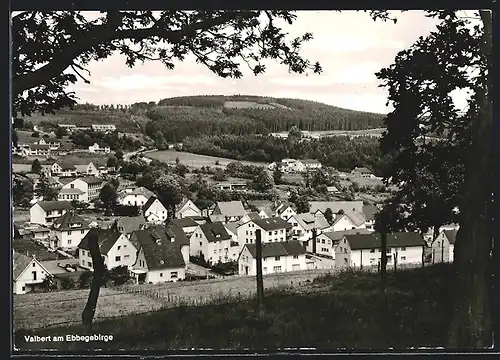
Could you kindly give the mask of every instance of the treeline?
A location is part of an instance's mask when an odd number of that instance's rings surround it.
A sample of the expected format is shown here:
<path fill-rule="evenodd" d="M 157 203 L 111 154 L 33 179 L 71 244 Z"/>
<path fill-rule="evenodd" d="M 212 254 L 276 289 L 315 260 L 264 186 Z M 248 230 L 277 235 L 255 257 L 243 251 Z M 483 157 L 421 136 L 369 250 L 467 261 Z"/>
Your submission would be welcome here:
<path fill-rule="evenodd" d="M 184 151 L 198 154 L 229 158 L 239 160 L 266 162 L 278 162 L 285 158 L 308 159 L 315 159 L 319 161 L 325 166 L 330 166 L 340 169 L 352 169 L 356 167 L 367 167 L 371 169 L 377 174 L 381 173 L 384 162 L 379 147 L 379 139 L 372 137 L 356 137 L 351 139 L 346 136 L 327 137 L 316 140 L 304 141 L 291 141 L 270 136 L 254 135 L 241 136 L 231 135 L 207 136 L 199 138 L 189 138 L 184 141 L 183 146 Z"/>

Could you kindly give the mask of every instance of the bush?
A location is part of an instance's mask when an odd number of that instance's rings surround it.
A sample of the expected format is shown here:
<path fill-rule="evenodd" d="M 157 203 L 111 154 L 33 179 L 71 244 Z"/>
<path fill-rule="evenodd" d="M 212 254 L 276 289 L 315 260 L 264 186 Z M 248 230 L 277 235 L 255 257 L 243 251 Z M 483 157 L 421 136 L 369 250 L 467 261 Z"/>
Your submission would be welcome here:
<path fill-rule="evenodd" d="M 66 290 L 74 289 L 75 287 L 75 282 L 72 278 L 68 277 L 62 277 L 60 285 L 61 289 Z"/>
<path fill-rule="evenodd" d="M 117 286 L 125 284 L 131 279 L 129 271 L 127 266 L 117 266 L 107 271 L 106 276 L 107 280 L 111 281 L 114 286 Z"/>
<path fill-rule="evenodd" d="M 78 286 L 80 289 L 89 288 L 90 288 L 92 282 L 93 274 L 91 271 L 84 271 L 79 277 L 78 282 Z"/>

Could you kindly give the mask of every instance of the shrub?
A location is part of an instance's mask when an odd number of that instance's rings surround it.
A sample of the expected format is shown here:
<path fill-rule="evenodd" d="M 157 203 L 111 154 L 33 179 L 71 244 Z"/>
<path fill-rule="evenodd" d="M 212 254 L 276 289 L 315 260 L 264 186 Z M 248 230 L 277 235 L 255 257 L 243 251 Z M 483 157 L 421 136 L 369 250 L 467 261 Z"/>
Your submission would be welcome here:
<path fill-rule="evenodd" d="M 92 272 L 88 271 L 84 271 L 79 277 L 78 282 L 79 289 L 90 288 L 93 276 Z"/>

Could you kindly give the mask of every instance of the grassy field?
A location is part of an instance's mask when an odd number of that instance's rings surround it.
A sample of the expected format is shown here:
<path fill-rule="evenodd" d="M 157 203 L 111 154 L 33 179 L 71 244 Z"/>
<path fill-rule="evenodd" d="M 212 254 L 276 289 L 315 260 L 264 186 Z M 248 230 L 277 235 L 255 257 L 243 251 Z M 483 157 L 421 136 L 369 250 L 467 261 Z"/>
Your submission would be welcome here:
<path fill-rule="evenodd" d="M 129 285 L 118 288 L 103 288 L 99 300 L 96 314 L 98 319 L 126 314 L 132 314 L 156 310 L 167 307 L 177 307 L 187 303 L 200 305 L 212 302 L 216 299 L 244 298 L 254 294 L 256 286 L 254 277 L 237 277 L 230 278 L 159 284 Z M 14 320 L 15 328 L 35 329 L 61 323 L 73 323 L 79 321 L 81 312 L 85 305 L 89 290 L 73 290 L 71 291 L 63 291 L 22 295 L 14 298 Z M 311 280 L 321 274 L 329 273 L 326 269 L 264 276 L 264 286 L 268 289 L 287 286 Z M 137 297 L 137 304 L 134 303 L 134 297 Z"/>
<path fill-rule="evenodd" d="M 24 209 L 20 209 L 16 208 L 13 212 L 13 222 L 16 223 L 28 222 L 30 219 L 30 214 L 29 210 Z"/>
<path fill-rule="evenodd" d="M 450 285 L 451 267 L 446 265 L 388 273 L 387 290 L 385 294 L 379 290 L 379 276 L 373 273 L 349 272 L 317 278 L 308 287 L 322 290 L 298 295 L 279 291 L 266 293 L 263 313 L 257 313 L 255 300 L 251 300 L 228 304 L 168 309 L 148 314 L 135 315 L 98 322 L 93 326 L 93 333 L 114 335 L 113 341 L 88 343 L 81 342 L 27 343 L 23 335 L 35 334 L 40 336 L 74 334 L 82 334 L 81 326 L 59 327 L 34 331 L 23 330 L 15 332 L 14 339 L 17 348 L 24 349 L 56 348 L 69 350 L 108 349 L 174 350 L 208 348 L 213 349 L 281 349 L 285 348 L 350 349 L 407 349 L 411 347 L 435 347 L 444 345 L 452 310 L 449 306 L 452 292 Z"/>
<path fill-rule="evenodd" d="M 15 251 L 24 255 L 30 256 L 35 255 L 36 258 L 41 261 L 56 260 L 57 258 L 56 254 L 48 251 L 44 246 L 37 243 L 29 239 L 20 238 L 12 240 L 12 247 Z"/>
<path fill-rule="evenodd" d="M 109 157 L 113 153 L 107 154 L 99 154 L 86 152 L 82 151 L 74 152 L 61 156 L 54 156 L 57 161 L 77 164 L 81 164 L 86 163 L 91 161 L 95 164 L 105 165 Z M 13 165 L 18 164 L 32 164 L 36 157 L 31 157 L 25 158 L 17 157 L 12 160 Z M 45 164 L 48 162 L 45 160 L 40 160 L 40 164 Z"/>
<path fill-rule="evenodd" d="M 234 159 L 221 158 L 184 152 L 179 152 L 171 150 L 165 150 L 161 151 L 157 151 L 148 153 L 147 156 L 149 158 L 158 160 L 167 163 L 171 164 L 175 164 L 175 159 L 178 157 L 181 163 L 189 167 L 201 167 L 205 166 L 216 167 L 224 168 L 228 163 L 235 161 Z M 263 163 L 246 161 L 242 161 L 242 163 L 247 164 L 261 166 L 266 166 L 269 164 Z M 219 161 L 219 165 L 217 166 L 215 161 Z"/>

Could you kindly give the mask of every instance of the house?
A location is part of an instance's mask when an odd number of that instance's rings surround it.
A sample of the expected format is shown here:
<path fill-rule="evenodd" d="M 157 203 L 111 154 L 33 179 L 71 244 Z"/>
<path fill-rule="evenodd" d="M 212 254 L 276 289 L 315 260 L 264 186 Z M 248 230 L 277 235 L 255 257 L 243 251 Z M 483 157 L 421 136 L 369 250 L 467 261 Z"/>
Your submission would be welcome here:
<path fill-rule="evenodd" d="M 308 245 L 312 238 L 314 228 L 317 235 L 321 234 L 324 231 L 328 231 L 331 226 L 322 214 L 317 216 L 311 214 L 305 213 L 307 214 L 296 214 L 291 216 L 287 221 L 291 226 L 291 235 L 293 240 L 300 241 L 303 246 L 307 246 L 309 247 L 308 251 L 312 251 L 312 247 Z"/>
<path fill-rule="evenodd" d="M 60 191 L 59 196 L 77 196 L 79 201 L 89 203 L 99 198 L 100 192 L 104 184 L 104 181 L 94 176 L 88 176 L 86 177 L 78 178 L 64 185 Z"/>
<path fill-rule="evenodd" d="M 321 213 L 324 215 L 327 209 L 331 209 L 334 215 L 338 214 L 342 210 L 345 214 L 349 209 L 358 213 L 363 213 L 363 206 L 364 206 L 362 201 L 310 201 L 310 214 L 316 214 Z"/>
<path fill-rule="evenodd" d="M 64 250 L 68 250 L 75 249 L 88 232 L 90 229 L 89 223 L 70 210 L 58 218 L 53 221 L 52 230 L 52 238 L 49 246 L 54 249 L 61 248 Z"/>
<path fill-rule="evenodd" d="M 60 141 L 48 138 L 43 137 L 35 144 L 42 145 L 48 145 L 51 151 L 52 150 L 58 150 L 61 145 Z"/>
<path fill-rule="evenodd" d="M 291 235 L 290 231 L 293 226 L 286 221 L 279 217 L 251 220 L 242 224 L 237 228 L 238 236 L 238 241 L 240 249 L 241 250 L 245 244 L 251 244 L 256 242 L 256 231 L 261 230 L 261 242 L 281 242 L 289 240 Z"/>
<path fill-rule="evenodd" d="M 45 227 L 36 227 L 38 228 L 34 228 L 30 229 L 31 235 L 33 240 L 45 242 L 48 238 L 50 238 L 50 229 Z"/>
<path fill-rule="evenodd" d="M 173 223 L 169 222 L 167 225 L 155 224 L 146 225 L 146 227 L 142 230 L 147 230 L 152 235 L 155 240 L 159 239 L 164 242 L 169 242 L 174 244 L 178 246 L 181 251 L 186 266 L 189 262 L 190 250 L 190 241 L 182 229 Z M 134 241 L 133 237 L 130 241 Z"/>
<path fill-rule="evenodd" d="M 146 219 L 143 216 L 139 215 L 140 216 L 122 217 L 116 220 L 114 228 L 119 232 L 124 234 L 128 237 L 134 231 L 143 229 L 143 228 L 147 223 Z"/>
<path fill-rule="evenodd" d="M 130 266 L 134 264 L 137 250 L 133 243 L 123 234 L 114 230 L 104 229 L 97 229 L 99 249 L 105 265 L 108 270 L 118 266 Z M 88 242 L 91 234 L 89 231 L 81 241 L 78 246 L 78 251 L 79 267 L 93 271 L 93 265 Z"/>
<path fill-rule="evenodd" d="M 58 195 L 58 199 L 59 201 L 63 201 L 65 200 L 70 201 L 87 202 L 86 194 L 84 191 L 77 188 L 61 188 L 59 191 Z"/>
<path fill-rule="evenodd" d="M 296 214 L 296 212 L 292 206 L 292 205 L 286 202 L 276 203 L 271 209 L 273 212 L 275 217 L 276 216 L 281 218 L 284 220 L 288 220 L 291 216 Z"/>
<path fill-rule="evenodd" d="M 304 164 L 300 161 L 295 159 L 291 159 L 287 158 L 288 159 L 283 159 L 278 166 L 280 166 L 280 170 L 283 172 L 291 173 L 298 172 L 303 172 L 305 168 Z"/>
<path fill-rule="evenodd" d="M 154 196 L 154 193 L 144 187 L 138 187 L 136 188 L 129 188 L 122 192 L 118 196 L 118 203 L 125 206 L 140 206 L 140 207 L 144 206 L 151 197 Z"/>
<path fill-rule="evenodd" d="M 368 168 L 364 167 L 356 167 L 356 168 L 352 170 L 351 174 L 355 176 L 367 178 L 373 178 L 374 176 L 371 171 Z"/>
<path fill-rule="evenodd" d="M 338 214 L 334 217 L 334 221 L 331 227 L 332 231 L 339 231 L 357 229 L 362 229 L 366 228 L 365 222 L 364 215 L 351 210 L 346 211 L 348 212 Z"/>
<path fill-rule="evenodd" d="M 363 205 L 362 212 L 365 218 L 365 225 L 366 229 L 373 231 L 374 231 L 375 219 L 375 215 L 378 211 L 378 208 L 374 205 Z"/>
<path fill-rule="evenodd" d="M 131 272 L 136 279 L 137 283 L 150 283 L 173 282 L 185 278 L 186 266 L 180 247 L 176 244 L 169 241 L 165 241 L 160 238 L 155 239 L 152 233 L 146 230 L 140 230 L 132 232 L 131 239 L 137 243 L 138 248 L 136 260 L 131 268 Z"/>
<path fill-rule="evenodd" d="M 318 161 L 313 159 L 303 159 L 299 161 L 303 164 L 304 170 L 304 171 L 308 171 L 322 168 L 322 164 Z"/>
<path fill-rule="evenodd" d="M 74 166 L 76 169 L 77 175 L 82 176 L 82 175 L 91 176 L 100 176 L 100 172 L 97 167 L 93 162 L 89 162 L 88 164 L 75 164 Z"/>
<path fill-rule="evenodd" d="M 370 234 L 371 232 L 366 229 L 350 229 L 352 230 L 336 231 L 329 231 L 323 232 L 317 236 L 316 241 L 316 245 L 315 249 L 312 249 L 311 252 L 322 255 L 330 257 L 334 259 L 335 257 L 335 248 L 343 237 L 346 235 L 361 234 Z"/>
<path fill-rule="evenodd" d="M 306 270 L 306 252 L 303 246 L 298 241 L 290 240 L 292 241 L 262 243 L 262 273 L 267 274 L 283 272 Z M 245 244 L 238 258 L 238 269 L 240 275 L 248 275 L 255 276 L 257 272 L 256 265 L 256 244 Z"/>
<path fill-rule="evenodd" d="M 193 216 L 201 216 L 201 210 L 196 206 L 192 200 L 185 198 L 180 204 L 176 206 L 176 217 L 180 219 Z"/>
<path fill-rule="evenodd" d="M 30 145 L 30 151 L 29 155 L 34 156 L 47 156 L 51 155 L 51 150 L 49 145 L 43 144 L 34 144 Z"/>
<path fill-rule="evenodd" d="M 92 153 L 108 154 L 112 151 L 111 150 L 109 146 L 104 147 L 100 147 L 99 144 L 95 143 L 94 144 L 94 145 L 89 146 L 88 149 L 89 152 Z"/>
<path fill-rule="evenodd" d="M 458 230 L 443 230 L 437 237 L 432 244 L 431 248 L 432 250 L 432 263 L 447 262 L 453 262 L 454 258 L 454 248 L 456 236 Z"/>
<path fill-rule="evenodd" d="M 67 211 L 73 208 L 70 202 L 66 201 L 39 201 L 33 205 L 30 209 L 30 222 L 34 224 L 46 225 L 50 225 L 54 220 L 62 215 Z"/>
<path fill-rule="evenodd" d="M 190 238 L 190 255 L 197 257 L 203 256 L 204 259 L 210 264 L 215 264 L 221 262 L 225 263 L 232 261 L 236 261 L 239 251 L 238 243 L 234 242 L 232 236 L 227 231 L 222 222 L 217 222 L 215 223 L 208 223 L 203 225 L 199 225 Z"/>
<path fill-rule="evenodd" d="M 151 196 L 142 208 L 144 216 L 148 222 L 155 223 L 161 223 L 165 221 L 168 217 L 168 213 L 166 208 L 156 196 Z"/>
<path fill-rule="evenodd" d="M 252 220 L 256 220 L 261 219 L 261 218 L 258 213 L 259 212 L 250 212 L 246 214 L 238 221 L 241 221 L 241 223 L 245 223 Z"/>
<path fill-rule="evenodd" d="M 77 175 L 77 170 L 74 164 L 68 163 L 62 163 L 60 164 L 59 165 L 59 172 L 55 174 L 53 171 L 53 175 L 56 175 L 60 177 L 76 177 Z"/>
<path fill-rule="evenodd" d="M 340 192 L 340 190 L 335 186 L 327 186 L 327 192 L 333 194 L 339 194 Z"/>
<path fill-rule="evenodd" d="M 186 236 L 190 237 L 191 235 L 196 229 L 200 223 L 196 222 L 194 219 L 190 218 L 184 218 L 180 219 L 170 219 L 169 222 L 177 226 L 183 230 L 186 235 Z"/>
<path fill-rule="evenodd" d="M 48 271 L 43 266 L 35 257 L 29 257 L 20 253 L 13 251 L 13 294 L 25 294 L 40 286 L 46 277 L 50 275 Z"/>
<path fill-rule="evenodd" d="M 377 266 L 381 258 L 381 254 L 380 250 L 381 246 L 380 235 L 375 233 L 369 234 L 357 234 L 345 235 L 338 244 L 335 249 L 335 266 L 340 268 L 347 267 Z M 400 232 L 387 235 L 387 266 L 394 266 L 394 262 L 398 265 L 417 264 L 422 262 L 424 244 L 424 240 L 420 234 L 413 232 Z"/>
<path fill-rule="evenodd" d="M 194 221 L 195 222 L 199 225 L 200 225 L 204 224 L 208 222 L 208 219 L 206 217 L 199 215 L 201 216 L 190 216 L 185 218 L 185 219 L 189 219 Z M 178 219 L 181 220 L 183 219 Z"/>
<path fill-rule="evenodd" d="M 224 222 L 231 222 L 240 220 L 247 213 L 245 210 L 243 205 L 241 201 L 230 201 L 228 202 L 217 202 L 215 207 L 210 217 L 211 219 L 215 220 L 215 222 L 219 221 Z"/>
<path fill-rule="evenodd" d="M 104 132 L 109 132 L 117 130 L 115 125 L 105 124 L 93 124 L 92 126 L 91 124 L 91 129 L 95 131 Z"/>
<path fill-rule="evenodd" d="M 248 186 L 246 181 L 241 181 L 237 182 L 233 181 L 223 181 L 225 182 L 220 182 L 214 185 L 215 188 L 219 190 L 230 191 L 246 191 L 248 190 Z"/>
<path fill-rule="evenodd" d="M 225 223 L 224 226 L 226 229 L 226 230 L 231 237 L 233 242 L 239 243 L 238 238 L 238 227 L 244 222 L 240 221 L 235 222 Z"/>

